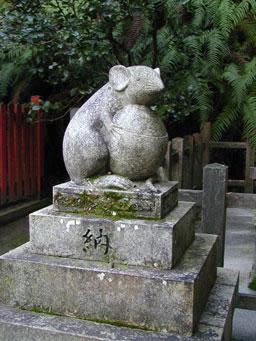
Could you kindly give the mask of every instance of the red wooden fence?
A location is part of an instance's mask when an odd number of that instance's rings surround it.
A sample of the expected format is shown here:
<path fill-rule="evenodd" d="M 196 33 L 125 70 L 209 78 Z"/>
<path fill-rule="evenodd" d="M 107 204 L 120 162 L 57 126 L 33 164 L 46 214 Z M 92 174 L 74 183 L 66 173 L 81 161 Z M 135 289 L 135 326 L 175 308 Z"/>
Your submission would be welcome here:
<path fill-rule="evenodd" d="M 35 123 L 29 123 L 26 119 L 26 113 L 24 105 L 16 104 L 12 104 L 8 105 L 0 104 L 0 206 L 9 203 L 16 202 L 20 200 L 31 198 L 39 198 L 42 190 L 43 170 L 43 126 L 39 119 L 41 114 L 38 109 Z M 38 104 L 39 96 L 34 96 L 30 98 L 34 104 Z"/>

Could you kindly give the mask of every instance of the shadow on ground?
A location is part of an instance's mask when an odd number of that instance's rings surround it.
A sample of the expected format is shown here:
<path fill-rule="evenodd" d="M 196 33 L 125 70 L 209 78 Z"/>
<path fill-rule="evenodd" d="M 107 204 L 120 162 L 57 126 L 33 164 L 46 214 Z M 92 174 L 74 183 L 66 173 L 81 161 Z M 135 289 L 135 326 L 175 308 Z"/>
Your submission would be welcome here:
<path fill-rule="evenodd" d="M 25 243 L 29 240 L 29 222 L 28 215 L 27 217 L 19 219 L 13 222 L 0 227 L 0 254 L 4 254 L 10 250 L 15 248 Z"/>

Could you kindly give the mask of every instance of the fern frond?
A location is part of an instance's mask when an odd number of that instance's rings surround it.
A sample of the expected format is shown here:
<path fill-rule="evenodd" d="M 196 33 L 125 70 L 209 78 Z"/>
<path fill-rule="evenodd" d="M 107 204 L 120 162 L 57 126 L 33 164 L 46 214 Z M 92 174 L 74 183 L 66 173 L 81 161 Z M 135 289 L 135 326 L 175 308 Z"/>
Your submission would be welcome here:
<path fill-rule="evenodd" d="M 249 3 L 253 12 L 255 13 L 256 9 L 256 0 L 248 0 Z"/>
<path fill-rule="evenodd" d="M 217 18 L 218 16 L 219 21 L 219 25 L 224 35 L 229 36 L 229 34 L 233 28 L 233 22 L 235 5 L 234 5 L 233 1 L 229 0 L 222 0 L 218 9 Z"/>
<path fill-rule="evenodd" d="M 12 63 L 7 63 L 3 64 L 0 70 L 0 98 L 6 96 L 8 89 L 14 78 L 15 74 L 15 65 Z"/>
<path fill-rule="evenodd" d="M 245 98 L 246 94 L 253 83 L 256 79 L 256 57 L 254 57 L 250 62 L 246 63 L 243 69 L 241 70 L 234 64 L 230 64 L 226 69 L 226 70 L 223 75 L 223 78 L 228 81 L 232 88 L 233 92 L 232 96 L 233 96 L 234 100 L 241 104 Z"/>
<path fill-rule="evenodd" d="M 141 13 L 139 12 L 135 12 L 133 15 L 132 21 L 131 25 L 125 34 L 125 43 L 124 41 L 125 46 L 127 49 L 131 49 L 134 45 L 139 36 L 143 23 L 143 17 Z"/>
<path fill-rule="evenodd" d="M 208 118 L 210 113 L 212 110 L 212 93 L 210 89 L 209 88 L 208 84 L 204 79 L 197 77 L 192 80 L 191 83 L 193 90 L 193 94 L 192 96 L 197 104 L 198 109 L 200 113 L 200 118 L 201 122 L 205 122 Z"/>
<path fill-rule="evenodd" d="M 224 57 L 230 53 L 226 38 L 224 36 L 218 29 L 211 29 L 213 30 L 208 30 L 203 33 L 201 37 L 201 42 L 207 46 L 207 54 L 208 60 L 210 64 L 209 66 L 212 67 L 217 67 L 222 61 Z"/>
<path fill-rule="evenodd" d="M 246 41 L 254 46 L 256 46 L 256 33 L 255 35 L 256 29 L 256 16 L 254 20 L 247 19 L 243 21 L 241 25 L 241 29 L 244 33 L 246 37 Z M 256 4 L 256 1 L 255 2 Z"/>
<path fill-rule="evenodd" d="M 224 72 L 223 75 L 223 79 L 227 80 L 230 84 L 233 88 L 235 84 L 240 77 L 239 71 L 240 72 L 239 68 L 236 64 L 232 63 L 226 67 Z"/>
<path fill-rule="evenodd" d="M 163 72 L 167 72 L 171 70 L 169 69 L 172 69 L 180 62 L 179 57 L 178 51 L 172 45 L 172 47 L 170 46 L 167 53 L 165 53 L 163 57 L 160 61 L 160 67 Z"/>
<path fill-rule="evenodd" d="M 245 19 L 254 11 L 256 7 L 255 0 L 243 0 L 238 3 L 233 2 L 235 1 L 227 0 L 222 0 L 220 5 L 219 8 L 219 23 L 222 30 L 225 35 L 228 36 L 234 28 L 238 25 Z"/>
<path fill-rule="evenodd" d="M 169 0 L 167 1 L 163 1 L 166 13 L 168 13 L 168 16 L 172 16 L 177 15 L 177 6 L 182 6 L 184 1 L 180 2 L 182 1 L 176 0 Z"/>
<path fill-rule="evenodd" d="M 243 113 L 244 131 L 244 135 L 249 141 L 252 146 L 252 147 L 256 148 L 256 97 L 248 97 L 243 106 Z"/>
<path fill-rule="evenodd" d="M 223 133 L 230 128 L 230 127 L 238 117 L 240 112 L 240 107 L 238 107 L 236 103 L 232 101 L 230 101 L 224 108 L 223 110 L 218 116 L 215 122 L 213 123 L 212 128 L 212 139 L 216 141 L 221 139 Z"/>
<path fill-rule="evenodd" d="M 232 18 L 233 24 L 233 26 L 235 26 L 237 25 L 247 16 L 250 9 L 250 4 L 248 0 L 242 0 L 239 4 L 234 7 L 234 17 Z"/>
<path fill-rule="evenodd" d="M 204 4 L 206 2 L 202 0 L 195 0 L 193 1 L 194 9 L 194 16 L 192 21 L 192 25 L 196 27 L 201 27 L 206 17 L 206 12 Z"/>
<path fill-rule="evenodd" d="M 158 49 L 163 53 L 165 53 L 167 48 L 174 44 L 173 41 L 173 36 L 170 31 L 168 26 L 165 26 L 158 30 L 157 35 Z"/>
<path fill-rule="evenodd" d="M 193 63 L 196 65 L 200 64 L 200 59 L 201 61 L 203 57 L 202 50 L 202 42 L 200 38 L 200 36 L 192 35 L 190 35 L 184 39 L 184 44 L 185 50 L 187 50 L 189 55 L 192 56 L 193 60 Z"/>

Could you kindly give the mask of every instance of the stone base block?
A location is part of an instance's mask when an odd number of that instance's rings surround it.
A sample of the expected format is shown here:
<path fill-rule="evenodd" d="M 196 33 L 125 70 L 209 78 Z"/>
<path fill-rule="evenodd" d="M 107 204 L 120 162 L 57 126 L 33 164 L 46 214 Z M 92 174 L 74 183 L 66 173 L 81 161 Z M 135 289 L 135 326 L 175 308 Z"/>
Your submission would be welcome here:
<path fill-rule="evenodd" d="M 172 332 L 183 335 L 192 335 L 196 328 L 210 291 L 216 279 L 216 236 L 206 235 L 196 235 L 195 240 L 187 251 L 179 264 L 172 270 L 145 269 L 136 267 L 111 268 L 109 264 L 70 259 L 59 257 L 41 256 L 29 253 L 27 244 L 0 257 L 0 299 L 1 303 L 13 306 L 18 306 L 28 309 L 41 309 L 55 313 L 74 316 L 109 323 L 118 323 L 124 325 L 158 331 Z"/>
<path fill-rule="evenodd" d="M 190 337 L 181 336 L 165 333 L 158 333 L 122 327 L 65 317 L 43 314 L 11 308 L 6 306 L 0 305 L 0 341 L 11 341 L 15 340 L 24 341 L 32 341 L 37 340 L 44 341 L 108 341 L 112 340 L 119 341 L 129 341 L 134 340 L 149 341 L 231 341 L 232 325 L 232 321 L 235 297 L 237 292 L 238 274 L 232 271 L 225 269 L 218 269 L 218 277 L 201 318 L 195 335 Z"/>
<path fill-rule="evenodd" d="M 152 266 L 156 268 L 169 269 L 173 267 L 181 258 L 194 239 L 194 203 L 180 202 L 178 206 L 164 219 L 160 221 L 137 220 L 125 219 L 116 221 L 111 219 L 82 217 L 76 214 L 57 212 L 52 209 L 52 206 L 42 209 L 30 215 L 30 240 L 31 252 L 40 254 L 91 260 L 112 262 L 113 264 L 120 263 L 132 265 Z"/>
<path fill-rule="evenodd" d="M 112 189 L 96 189 L 89 184 L 81 185 L 77 185 L 72 182 L 68 182 L 53 187 L 53 201 L 54 209 L 60 211 L 78 213 L 83 215 L 87 215 L 105 217 L 113 217 L 118 218 L 122 217 L 129 218 L 147 218 L 160 219 L 164 217 L 177 205 L 178 199 L 178 187 L 177 182 L 166 182 L 154 184 L 158 192 L 155 192 L 145 187 L 145 183 L 136 183 L 136 187 L 127 191 Z"/>

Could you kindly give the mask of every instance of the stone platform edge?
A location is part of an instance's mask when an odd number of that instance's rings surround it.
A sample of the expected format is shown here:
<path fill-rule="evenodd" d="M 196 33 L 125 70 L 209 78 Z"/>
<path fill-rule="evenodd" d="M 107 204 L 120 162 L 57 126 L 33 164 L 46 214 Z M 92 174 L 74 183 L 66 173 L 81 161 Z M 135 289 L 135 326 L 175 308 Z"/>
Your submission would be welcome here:
<path fill-rule="evenodd" d="M 197 325 L 209 294 L 216 280 L 216 236 L 197 234 L 195 240 L 175 269 L 171 271 L 152 269 L 153 270 L 132 267 L 118 268 L 113 268 L 107 263 L 99 263 L 56 257 L 35 255 L 28 252 L 29 243 L 0 257 L 1 276 L 0 281 L 0 303 L 16 306 L 17 304 L 25 309 L 38 308 L 42 307 L 58 314 L 70 316 L 70 312 L 74 316 L 101 321 L 119 321 L 128 325 L 149 330 L 166 331 L 186 335 L 192 335 Z"/>
<path fill-rule="evenodd" d="M 119 327 L 90 321 L 41 313 L 32 312 L 9 307 L 4 305 L 0 305 L 0 341 L 11 341 L 15 340 L 24 341 L 44 340 L 51 341 L 111 341 L 109 340 L 122 341 L 135 340 L 142 341 L 231 341 L 233 312 L 237 293 L 238 283 L 238 273 L 234 271 L 221 268 L 218 268 L 218 274 L 216 283 L 211 292 L 205 309 L 201 317 L 197 331 L 195 335 L 191 337 L 186 337 L 164 333 L 157 333 L 123 327 Z"/>

